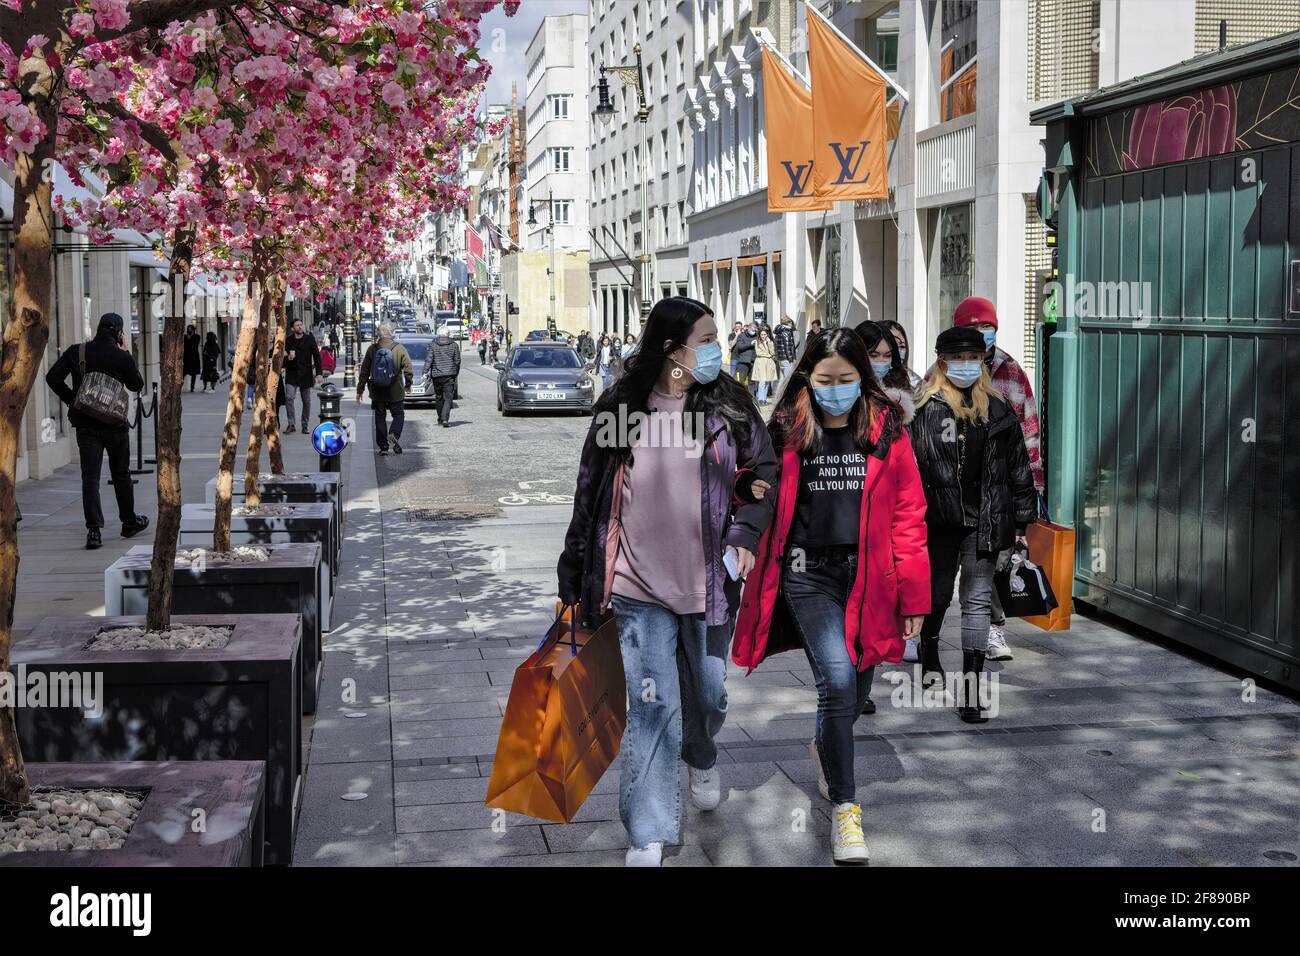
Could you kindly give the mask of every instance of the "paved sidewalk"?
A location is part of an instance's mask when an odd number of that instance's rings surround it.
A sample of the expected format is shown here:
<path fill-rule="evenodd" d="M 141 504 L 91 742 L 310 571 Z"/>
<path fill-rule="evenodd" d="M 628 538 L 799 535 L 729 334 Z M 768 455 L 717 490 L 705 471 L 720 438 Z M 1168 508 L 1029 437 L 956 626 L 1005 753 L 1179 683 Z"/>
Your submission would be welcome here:
<path fill-rule="evenodd" d="M 322 703 L 313 721 L 296 865 L 621 864 L 625 839 L 617 810 L 617 762 L 570 825 L 553 825 L 511 815 L 501 832 L 482 803 L 514 667 L 535 645 L 552 616 L 554 566 L 571 508 L 546 501 L 571 494 L 586 418 L 502 418 L 495 410 L 494 375 L 467 351 L 455 428 L 438 429 L 433 411 L 407 411 L 406 455 L 377 459 L 370 451 L 369 407 L 345 401 L 344 414 L 358 415 L 358 442 L 348 454 L 347 534 L 332 631 L 327 636 Z M 1051 635 L 1011 622 L 1012 662 L 991 665 L 1000 680 L 1000 717 L 979 729 L 960 723 L 948 707 L 921 710 L 890 707 L 889 669 L 878 677 L 874 695 L 880 711 L 857 722 L 859 794 L 874 864 L 1099 865 L 1278 864 L 1300 857 L 1300 705 L 1264 690 L 1245 703 L 1240 679 L 1173 649 L 1077 616 L 1073 632 Z M 815 693 L 805 658 L 784 653 L 747 677 L 733 668 L 729 678 L 730 714 L 720 740 L 724 804 L 711 815 L 686 809 L 683 846 L 669 849 L 667 864 L 827 864 L 828 808 L 818 796 L 804 743 L 812 735 Z M 103 614 L 102 570 L 128 547 L 110 524 L 102 551 L 85 552 L 76 465 L 20 487 L 22 560 L 16 623 L 21 633 L 46 614 Z M 185 500 L 199 501 L 214 465 L 226 394 L 185 396 Z M 316 458 L 304 436 L 285 436 L 289 469 L 315 469 Z M 153 475 L 137 484 L 137 511 L 154 516 Z M 960 661 L 954 625 L 942 652 L 948 667 Z"/>

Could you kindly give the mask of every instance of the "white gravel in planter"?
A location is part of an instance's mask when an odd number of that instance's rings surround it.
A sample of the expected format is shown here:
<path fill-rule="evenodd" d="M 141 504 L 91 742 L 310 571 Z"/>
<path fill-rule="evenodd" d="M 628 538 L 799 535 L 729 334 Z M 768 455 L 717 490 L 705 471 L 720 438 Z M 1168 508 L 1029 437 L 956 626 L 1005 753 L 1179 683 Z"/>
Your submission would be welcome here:
<path fill-rule="evenodd" d="M 294 508 L 288 506 L 271 504 L 256 506 L 240 506 L 232 509 L 232 514 L 240 516 L 268 517 L 291 516 L 295 514 Z"/>
<path fill-rule="evenodd" d="M 206 626 L 178 624 L 166 631 L 150 631 L 143 627 L 121 627 L 104 629 L 95 634 L 87 643 L 85 649 L 99 651 L 174 649 L 220 649 L 227 646 L 233 632 L 233 626 Z"/>
<path fill-rule="evenodd" d="M 201 548 L 177 550 L 176 560 L 177 564 L 192 564 L 202 562 L 208 564 L 241 564 L 262 563 L 270 560 L 270 549 L 252 546 L 237 546 L 229 551 L 219 552 Z"/>
<path fill-rule="evenodd" d="M 0 802 L 0 854 L 24 851 L 47 851 L 87 849 L 102 850 L 116 849 L 123 846 L 143 803 L 142 795 L 111 789 L 87 789 L 79 790 L 50 788 L 33 791 L 31 804 L 25 807 Z"/>

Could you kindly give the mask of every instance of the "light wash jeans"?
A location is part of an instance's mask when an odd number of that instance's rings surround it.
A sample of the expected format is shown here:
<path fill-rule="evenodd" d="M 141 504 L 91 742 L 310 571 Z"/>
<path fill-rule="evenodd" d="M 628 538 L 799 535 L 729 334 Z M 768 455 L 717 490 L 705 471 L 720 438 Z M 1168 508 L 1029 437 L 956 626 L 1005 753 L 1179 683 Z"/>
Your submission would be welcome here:
<path fill-rule="evenodd" d="M 988 632 L 990 626 L 994 571 L 998 552 L 977 551 L 977 534 L 975 529 L 929 526 L 927 542 L 931 572 L 931 611 L 926 617 L 921 633 L 923 638 L 937 638 L 953 596 L 954 583 L 960 570 L 959 598 L 961 611 L 961 640 L 963 649 L 985 651 L 988 645 Z"/>
<path fill-rule="evenodd" d="M 732 624 L 706 626 L 703 614 L 679 615 L 663 607 L 614 594 L 610 603 L 617 623 L 628 694 L 628 719 L 621 749 L 620 814 L 631 845 L 642 849 L 653 842 L 678 843 L 680 835 L 681 793 L 679 758 L 695 769 L 712 769 L 718 757 L 714 739 L 724 723 L 727 707 L 725 679 Z"/>

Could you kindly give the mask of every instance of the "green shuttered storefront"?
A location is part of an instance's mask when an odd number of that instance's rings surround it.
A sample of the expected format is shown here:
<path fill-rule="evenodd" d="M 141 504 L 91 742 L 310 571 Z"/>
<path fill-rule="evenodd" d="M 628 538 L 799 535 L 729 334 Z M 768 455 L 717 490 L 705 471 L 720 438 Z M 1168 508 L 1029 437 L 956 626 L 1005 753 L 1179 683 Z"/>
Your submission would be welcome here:
<path fill-rule="evenodd" d="M 1279 683 L 1300 688 L 1297 594 L 1300 584 L 1300 178 L 1300 39 L 1300 32 L 1205 57 L 1035 114 L 1048 128 L 1048 180 L 1053 186 L 1059 255 L 1058 332 L 1049 339 L 1049 493 L 1056 515 L 1077 528 L 1075 597 Z"/>

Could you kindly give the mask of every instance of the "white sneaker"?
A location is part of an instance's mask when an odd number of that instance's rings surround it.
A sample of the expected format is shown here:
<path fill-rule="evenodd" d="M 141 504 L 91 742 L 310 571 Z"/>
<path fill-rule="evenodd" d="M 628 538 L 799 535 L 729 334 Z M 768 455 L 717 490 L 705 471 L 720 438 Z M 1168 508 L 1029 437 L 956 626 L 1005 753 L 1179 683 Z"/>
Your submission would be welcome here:
<path fill-rule="evenodd" d="M 860 806 L 855 803 L 844 803 L 835 805 L 832 821 L 832 856 L 835 863 L 862 864 L 869 862 L 869 852 L 866 844 L 861 822 L 862 814 Z"/>
<path fill-rule="evenodd" d="M 653 842 L 644 848 L 628 847 L 625 858 L 625 865 L 631 867 L 661 867 L 663 842 Z"/>
<path fill-rule="evenodd" d="M 902 660 L 908 663 L 919 662 L 919 657 L 916 639 L 907 639 L 906 642 Z"/>
<path fill-rule="evenodd" d="M 699 809 L 703 811 L 711 811 L 717 808 L 721 801 L 720 775 L 716 767 L 706 770 L 701 770 L 688 766 L 689 785 L 691 801 Z"/>
<path fill-rule="evenodd" d="M 1013 659 L 1006 642 L 1003 626 L 990 625 L 989 638 L 986 650 L 986 659 L 1000 661 Z"/>
<path fill-rule="evenodd" d="M 828 801 L 830 800 L 829 789 L 824 770 L 816 744 L 816 740 L 811 740 L 808 745 L 810 756 L 817 773 L 818 789 L 821 796 Z"/>

